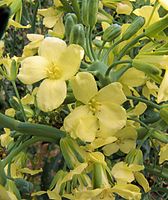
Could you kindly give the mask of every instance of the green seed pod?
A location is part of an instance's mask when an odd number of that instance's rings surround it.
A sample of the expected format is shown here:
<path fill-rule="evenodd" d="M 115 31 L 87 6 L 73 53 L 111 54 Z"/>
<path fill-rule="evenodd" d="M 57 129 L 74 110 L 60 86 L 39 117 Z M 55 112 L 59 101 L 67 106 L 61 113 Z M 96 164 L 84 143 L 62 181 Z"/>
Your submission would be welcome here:
<path fill-rule="evenodd" d="M 148 63 L 144 63 L 142 60 L 134 59 L 132 63 L 132 66 L 136 68 L 138 70 L 142 71 L 148 75 L 159 75 L 161 74 L 161 70 L 156 67 L 153 65 Z"/>
<path fill-rule="evenodd" d="M 73 26 L 70 34 L 69 43 L 72 44 L 77 44 L 83 47 L 85 46 L 85 33 L 84 28 L 82 24 L 77 24 Z"/>
<path fill-rule="evenodd" d="M 147 27 L 145 31 L 145 35 L 149 37 L 152 37 L 156 35 L 160 32 L 167 28 L 168 26 L 168 15 L 165 16 L 165 17 L 149 26 L 150 27 Z"/>
<path fill-rule="evenodd" d="M 131 23 L 131 24 L 126 30 L 123 35 L 122 38 L 123 41 L 126 40 L 130 39 L 133 35 L 139 31 L 145 23 L 145 19 L 143 17 L 139 16 Z"/>
<path fill-rule="evenodd" d="M 106 42 L 110 42 L 116 38 L 121 34 L 121 26 L 117 24 L 113 24 L 107 28 L 104 33 L 102 39 Z"/>
<path fill-rule="evenodd" d="M 83 0 L 82 3 L 82 21 L 84 25 L 88 27 L 88 26 L 93 27 L 94 27 L 97 21 L 97 17 L 98 11 L 99 0 Z"/>
<path fill-rule="evenodd" d="M 72 28 L 76 23 L 77 25 L 77 16 L 73 13 L 68 13 L 65 18 L 65 31 L 66 39 L 69 40 L 70 35 Z"/>

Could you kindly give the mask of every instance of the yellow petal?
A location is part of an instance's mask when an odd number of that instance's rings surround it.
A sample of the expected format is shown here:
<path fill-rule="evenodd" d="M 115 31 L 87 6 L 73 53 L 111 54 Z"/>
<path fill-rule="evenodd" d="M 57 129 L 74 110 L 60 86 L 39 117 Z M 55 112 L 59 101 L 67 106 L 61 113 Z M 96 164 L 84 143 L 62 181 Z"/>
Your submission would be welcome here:
<path fill-rule="evenodd" d="M 126 98 L 122 90 L 122 85 L 118 82 L 114 82 L 116 83 L 112 83 L 106 86 L 99 91 L 95 97 L 95 100 L 98 102 L 102 102 L 100 103 L 107 102 L 114 103 L 119 105 L 125 102 L 126 100 Z"/>
<path fill-rule="evenodd" d="M 62 15 L 60 18 L 59 16 L 59 18 L 56 22 L 53 29 L 53 33 L 55 37 L 58 37 L 62 39 L 63 37 L 64 39 L 65 27 L 63 21 Z"/>
<path fill-rule="evenodd" d="M 150 189 L 149 184 L 147 180 L 143 174 L 139 172 L 135 172 L 135 175 L 134 173 L 136 181 L 142 186 L 145 192 L 146 193 L 150 191 Z"/>
<path fill-rule="evenodd" d="M 44 39 L 44 35 L 38 34 L 27 34 L 27 36 L 28 40 L 32 42 L 32 41 L 43 40 Z"/>
<path fill-rule="evenodd" d="M 153 11 L 153 6 L 142 6 L 142 7 L 135 10 L 133 12 L 135 15 L 144 17 L 145 19 L 145 25 L 147 24 L 151 15 Z M 160 18 L 158 13 L 158 9 L 156 9 L 152 16 L 152 17 L 149 24 L 147 25 L 150 25 L 158 21 L 159 21 Z"/>
<path fill-rule="evenodd" d="M 71 83 L 73 91 L 73 93 L 76 99 L 80 101 L 85 104 L 87 104 L 89 101 L 97 92 L 98 91 L 96 82 L 92 74 L 91 74 L 87 72 L 79 72 L 76 76 L 71 79 Z"/>
<path fill-rule="evenodd" d="M 43 20 L 43 24 L 48 28 L 51 28 L 55 25 L 57 18 L 56 16 L 47 16 L 49 17 L 45 17 Z"/>
<path fill-rule="evenodd" d="M 44 58 L 40 56 L 33 56 L 31 57 L 25 58 L 21 63 L 21 67 L 18 75 L 18 79 L 25 84 L 32 84 L 39 81 L 43 79 L 47 76 L 46 70 L 48 65 L 49 65 L 48 61 Z"/>
<path fill-rule="evenodd" d="M 145 83 L 146 79 L 145 73 L 134 68 L 131 68 L 129 69 L 123 74 L 119 80 L 122 83 L 128 86 L 135 87 L 137 87 L 143 85 Z"/>
<path fill-rule="evenodd" d="M 109 144 L 103 147 L 103 153 L 107 156 L 109 156 L 115 153 L 119 150 L 119 145 L 115 142 L 116 143 Z"/>
<path fill-rule="evenodd" d="M 65 41 L 62 40 L 58 38 L 52 37 L 46 37 L 41 43 L 40 47 L 39 48 L 39 55 L 44 57 L 51 62 L 55 63 L 60 57 L 62 53 L 66 50 L 67 46 L 65 42 Z M 66 57 L 61 58 L 65 60 L 66 60 Z"/>
<path fill-rule="evenodd" d="M 126 199 L 135 200 L 141 200 L 141 196 L 140 189 L 136 186 L 132 184 L 127 184 L 121 185 L 123 184 L 119 184 L 115 185 L 112 189 L 112 191 L 116 193 L 122 197 Z"/>
<path fill-rule="evenodd" d="M 45 112 L 48 112 L 53 110 L 59 107 L 63 102 L 66 97 L 66 91 L 67 93 L 66 85 L 65 81 L 59 80 L 51 80 L 47 79 L 43 81 L 40 86 L 37 93 L 37 102 L 39 109 L 40 109 Z"/>
<path fill-rule="evenodd" d="M 69 79 L 76 74 L 79 69 L 81 61 L 84 55 L 84 50 L 78 45 L 72 44 L 70 45 L 69 45 L 61 55 L 57 61 L 58 66 L 62 71 L 63 74 L 62 77 L 64 80 L 68 80 Z"/>
<path fill-rule="evenodd" d="M 167 101 L 168 99 L 168 70 L 166 70 L 164 77 L 160 85 L 159 92 L 158 90 L 157 103 L 159 103 L 165 101 Z"/>
<path fill-rule="evenodd" d="M 164 145 L 160 150 L 160 154 L 159 152 L 160 157 L 159 160 L 159 164 L 161 164 L 165 161 L 168 160 L 168 144 Z"/>
<path fill-rule="evenodd" d="M 99 120 L 100 125 L 100 129 L 104 129 L 102 128 L 105 127 L 111 131 L 117 131 L 124 127 L 126 124 L 126 113 L 125 109 L 120 106 L 116 104 L 111 103 L 107 103 L 102 105 L 101 105 L 99 110 L 100 111 L 96 112 L 96 115 Z"/>
<path fill-rule="evenodd" d="M 88 108 L 87 106 L 80 106 L 76 108 L 65 118 L 64 123 L 64 127 L 67 132 L 70 133 L 71 137 L 76 138 L 78 137 L 84 141 L 91 142 L 94 140 L 98 129 L 97 119 L 91 112 Z"/>
<path fill-rule="evenodd" d="M 126 1 L 124 1 L 117 4 L 116 12 L 119 14 L 123 14 L 130 15 L 130 13 L 131 13 L 133 8 L 131 3 Z"/>
<path fill-rule="evenodd" d="M 134 175 L 133 173 L 129 168 L 127 164 L 123 162 L 118 162 L 120 163 L 115 164 L 113 167 L 111 172 L 115 179 L 118 181 L 126 182 L 131 183 L 134 179 Z"/>
<path fill-rule="evenodd" d="M 108 144 L 115 142 L 117 139 L 116 137 L 109 137 L 105 138 L 98 138 L 94 140 L 91 144 L 87 145 L 87 148 L 93 150 L 101 147 Z"/>

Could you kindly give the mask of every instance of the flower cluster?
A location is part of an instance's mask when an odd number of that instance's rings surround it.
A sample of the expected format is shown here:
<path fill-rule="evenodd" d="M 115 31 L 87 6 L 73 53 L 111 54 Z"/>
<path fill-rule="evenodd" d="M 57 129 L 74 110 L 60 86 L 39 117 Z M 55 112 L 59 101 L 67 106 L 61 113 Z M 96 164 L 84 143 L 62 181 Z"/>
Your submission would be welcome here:
<path fill-rule="evenodd" d="M 166 199 L 168 198 L 166 186 L 168 153 L 168 52 L 168 35 L 167 31 L 168 25 L 168 0 L 137 1 L 133 0 L 53 0 L 51 4 L 23 0 L 24 4 L 20 1 L 2 0 L 0 6 L 2 10 L 8 8 L 11 12 L 6 20 L 9 26 L 0 27 L 0 35 L 4 35 L 0 44 L 0 143 L 3 151 L 0 162 L 0 196 L 3 200 L 34 199 L 39 195 L 43 199 L 43 195 L 50 199 L 60 200 L 64 198 L 71 200 L 124 199 L 132 200 L 151 199 L 155 198 L 157 194 Z M 33 155 L 34 148 L 38 153 L 39 146 L 35 146 L 29 151 L 29 147 L 38 142 L 45 142 L 49 147 L 45 153 L 49 157 L 56 152 L 50 163 L 46 162 L 44 168 L 41 162 L 38 166 Z M 25 28 L 24 37 L 28 27 L 30 29 L 22 49 L 15 53 L 15 48 L 21 48 L 15 46 L 18 28 Z M 41 180 L 46 179 L 45 183 L 34 183 L 31 176 L 42 173 Z M 13 52 L 9 47 L 9 37 L 13 28 L 15 29 L 13 39 Z M 42 155 L 42 161 L 49 159 Z M 4 34 L 6 27 L 9 31 Z M 29 14 L 26 8 L 31 9 Z"/>

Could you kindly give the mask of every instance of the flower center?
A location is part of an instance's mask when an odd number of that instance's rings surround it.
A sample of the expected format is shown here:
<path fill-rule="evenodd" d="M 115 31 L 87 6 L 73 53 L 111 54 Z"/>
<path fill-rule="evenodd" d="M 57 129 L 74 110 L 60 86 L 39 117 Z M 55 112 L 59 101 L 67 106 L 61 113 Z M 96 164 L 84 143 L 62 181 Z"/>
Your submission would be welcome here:
<path fill-rule="evenodd" d="M 49 79 L 60 79 L 62 75 L 62 72 L 60 68 L 56 65 L 52 63 L 47 69 L 47 75 Z"/>
<path fill-rule="evenodd" d="M 101 103 L 97 102 L 94 98 L 92 99 L 91 99 L 89 103 L 88 102 L 89 108 L 94 114 L 100 110 Z"/>

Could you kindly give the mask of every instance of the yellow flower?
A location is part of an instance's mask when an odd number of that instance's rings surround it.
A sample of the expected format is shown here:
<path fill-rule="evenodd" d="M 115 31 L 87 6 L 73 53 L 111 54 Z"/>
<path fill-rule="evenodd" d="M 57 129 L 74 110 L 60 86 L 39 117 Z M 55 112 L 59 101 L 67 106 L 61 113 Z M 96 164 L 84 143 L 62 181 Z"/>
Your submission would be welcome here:
<path fill-rule="evenodd" d="M 51 111 L 59 107 L 63 102 L 66 96 L 67 89 L 65 81 L 69 79 L 76 74 L 80 66 L 80 62 L 83 57 L 84 50 L 78 45 L 71 45 L 67 47 L 66 43 L 62 40 L 58 38 L 50 37 L 46 37 L 41 43 L 39 50 L 39 56 L 33 56 L 25 58 L 21 63 L 20 71 L 18 76 L 19 80 L 26 84 L 32 84 L 37 82 L 43 80 L 38 89 L 37 94 L 37 102 L 39 109 L 45 112 Z"/>
<path fill-rule="evenodd" d="M 143 165 L 131 164 L 129 165 L 123 162 L 118 162 L 120 163 L 115 164 L 113 168 L 112 169 L 112 174 L 117 181 L 117 183 L 122 184 L 130 183 L 135 180 L 142 186 L 145 192 L 148 192 L 150 189 L 149 185 L 143 174 L 139 173 L 141 172 L 138 172 L 144 169 L 144 167 Z"/>
<path fill-rule="evenodd" d="M 64 36 L 65 28 L 63 22 L 63 15 L 64 15 L 62 11 L 59 10 L 54 8 L 55 7 L 51 7 L 47 9 L 39 9 L 38 12 L 40 15 L 44 16 L 43 23 L 47 28 L 53 28 L 53 33 L 54 33 L 56 37 L 58 37 L 62 39 Z M 50 31 L 51 33 L 51 30 Z"/>
<path fill-rule="evenodd" d="M 90 73 L 86 72 L 79 72 L 71 81 L 73 91 L 75 98 L 85 104 L 75 109 L 65 118 L 64 125 L 65 130 L 70 133 L 72 137 L 75 136 L 80 138 L 85 141 L 91 142 L 97 137 L 105 138 L 112 135 L 113 132 L 115 132 L 125 126 L 126 122 L 126 113 L 125 109 L 121 107 L 121 104 L 127 100 L 122 90 L 121 84 L 117 82 L 116 83 L 112 83 L 106 86 L 98 91 L 95 79 Z M 87 117 L 87 112 L 88 114 L 89 117 Z M 98 128 L 100 130 L 97 132 Z"/>
<path fill-rule="evenodd" d="M 135 148 L 136 144 L 137 134 L 136 129 L 130 126 L 127 126 L 120 130 L 116 133 L 114 135 L 117 139 L 116 141 L 103 147 L 103 151 L 106 156 L 110 156 L 110 155 L 115 153 L 119 150 L 120 150 L 125 153 L 129 153 L 130 150 L 134 148 Z"/>
<path fill-rule="evenodd" d="M 161 164 L 165 161 L 168 160 L 168 144 L 164 145 L 163 147 L 161 147 L 159 155 L 160 155 L 159 162 L 159 164 Z"/>

